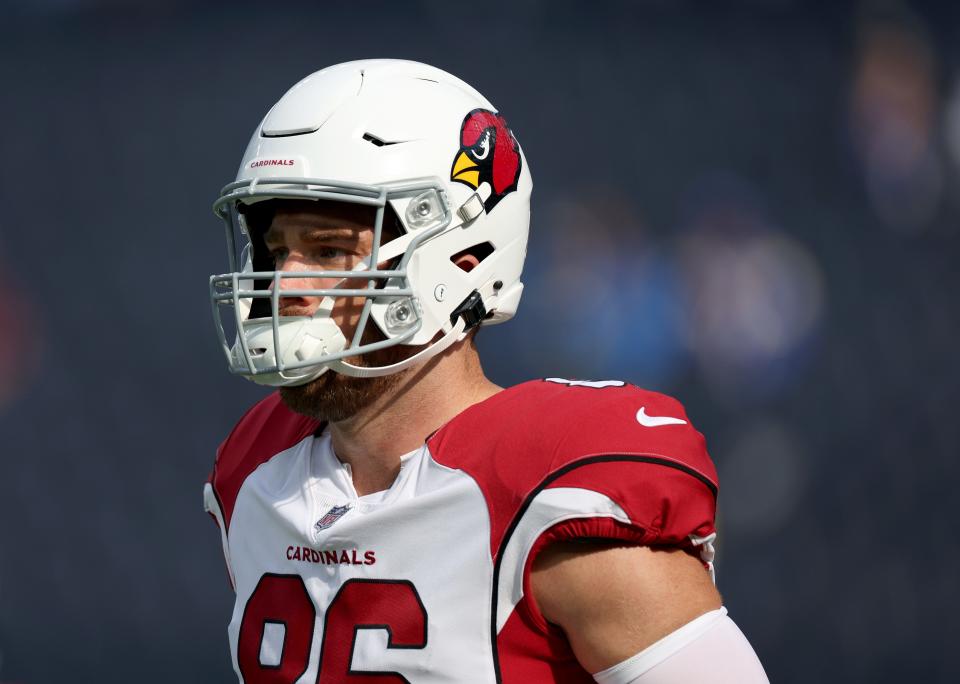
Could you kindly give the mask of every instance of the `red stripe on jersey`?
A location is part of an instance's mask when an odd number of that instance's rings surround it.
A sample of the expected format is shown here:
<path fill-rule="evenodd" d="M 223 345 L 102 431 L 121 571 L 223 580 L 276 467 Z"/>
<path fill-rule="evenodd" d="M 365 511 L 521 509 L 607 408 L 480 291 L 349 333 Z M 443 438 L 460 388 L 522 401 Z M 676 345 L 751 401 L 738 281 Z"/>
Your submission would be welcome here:
<path fill-rule="evenodd" d="M 255 405 L 244 415 L 218 450 L 214 468 L 209 478 L 221 509 L 225 525 L 228 531 L 238 493 L 247 477 L 260 465 L 268 461 L 274 456 L 292 447 L 317 430 L 322 422 L 294 413 L 283 404 L 278 393 L 274 393 Z"/>

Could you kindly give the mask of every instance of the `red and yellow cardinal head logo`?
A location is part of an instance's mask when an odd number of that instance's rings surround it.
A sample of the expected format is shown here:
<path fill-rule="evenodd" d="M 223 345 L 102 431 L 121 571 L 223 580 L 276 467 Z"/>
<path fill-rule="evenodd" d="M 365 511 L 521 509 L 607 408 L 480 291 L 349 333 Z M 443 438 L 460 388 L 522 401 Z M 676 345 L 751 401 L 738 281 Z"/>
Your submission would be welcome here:
<path fill-rule="evenodd" d="M 466 116 L 461 128 L 460 142 L 461 148 L 453 163 L 450 179 L 477 189 L 484 183 L 489 184 L 491 192 L 483 205 L 488 214 L 505 196 L 516 189 L 521 170 L 522 160 L 517 142 L 503 117 L 489 110 L 475 109 Z"/>

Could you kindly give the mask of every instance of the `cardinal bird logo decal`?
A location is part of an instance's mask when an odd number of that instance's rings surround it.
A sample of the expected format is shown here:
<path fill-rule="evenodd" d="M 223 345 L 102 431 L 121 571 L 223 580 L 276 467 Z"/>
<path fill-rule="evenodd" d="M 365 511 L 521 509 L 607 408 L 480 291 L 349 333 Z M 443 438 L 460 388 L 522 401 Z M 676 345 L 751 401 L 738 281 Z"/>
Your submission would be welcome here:
<path fill-rule="evenodd" d="M 518 144 L 504 118 L 495 112 L 484 109 L 475 109 L 468 113 L 463 122 L 460 135 L 460 150 L 453 163 L 450 179 L 478 190 L 486 182 L 490 188 L 490 194 L 483 203 L 487 214 L 508 194 L 516 190 L 522 163 Z"/>

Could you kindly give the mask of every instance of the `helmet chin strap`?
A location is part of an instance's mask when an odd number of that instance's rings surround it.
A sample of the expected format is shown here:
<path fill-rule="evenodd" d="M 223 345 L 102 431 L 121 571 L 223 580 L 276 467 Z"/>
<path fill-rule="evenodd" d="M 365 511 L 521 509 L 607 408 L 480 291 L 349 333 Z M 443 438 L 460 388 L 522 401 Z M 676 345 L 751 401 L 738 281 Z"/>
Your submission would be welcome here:
<path fill-rule="evenodd" d="M 336 372 L 354 377 L 365 378 L 385 376 L 398 372 L 423 363 L 447 349 L 454 343 L 466 337 L 466 323 L 462 317 L 458 317 L 451 330 L 444 335 L 441 339 L 407 359 L 390 365 L 377 367 L 367 367 L 357 366 L 348 363 L 342 359 L 330 362 L 329 367 Z"/>

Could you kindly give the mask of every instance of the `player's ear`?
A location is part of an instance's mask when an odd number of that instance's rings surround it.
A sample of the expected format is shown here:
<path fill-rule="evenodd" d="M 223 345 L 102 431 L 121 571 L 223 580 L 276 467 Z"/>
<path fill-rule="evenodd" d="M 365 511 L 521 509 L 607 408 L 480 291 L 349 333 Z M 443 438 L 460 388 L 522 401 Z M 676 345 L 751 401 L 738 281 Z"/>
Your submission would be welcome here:
<path fill-rule="evenodd" d="M 455 265 L 462 269 L 463 271 L 468 272 L 472 271 L 481 261 L 473 254 L 467 253 L 458 256 L 453 260 Z"/>
<path fill-rule="evenodd" d="M 452 256 L 451 261 L 465 272 L 470 272 L 482 261 L 494 251 L 492 245 L 488 242 L 484 242 L 472 246 Z"/>

